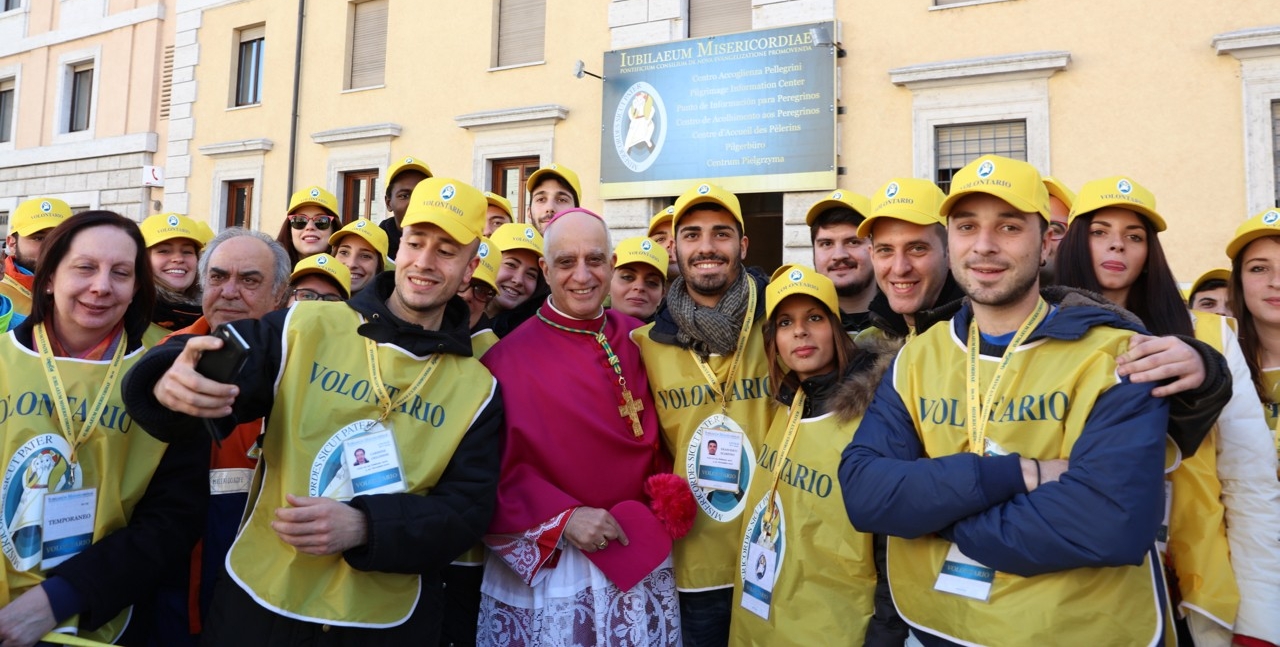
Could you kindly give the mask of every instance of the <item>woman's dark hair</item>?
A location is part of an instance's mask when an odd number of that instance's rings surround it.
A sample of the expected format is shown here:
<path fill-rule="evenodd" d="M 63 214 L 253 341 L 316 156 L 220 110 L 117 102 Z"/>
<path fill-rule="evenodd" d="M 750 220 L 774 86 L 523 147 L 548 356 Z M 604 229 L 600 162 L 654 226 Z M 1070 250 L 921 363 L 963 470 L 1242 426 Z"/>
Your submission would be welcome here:
<path fill-rule="evenodd" d="M 1144 228 L 1147 244 L 1147 256 L 1142 271 L 1129 289 L 1126 303 L 1117 304 L 1135 314 L 1154 335 L 1175 334 L 1193 336 L 1194 331 L 1186 305 L 1181 296 L 1156 232 L 1146 217 L 1137 214 Z M 1057 250 L 1056 273 L 1058 283 L 1063 286 L 1083 289 L 1100 294 L 1103 290 L 1096 276 L 1090 243 L 1090 229 L 1095 212 L 1075 217 Z"/>
<path fill-rule="evenodd" d="M 1262 403 L 1273 404 L 1273 398 L 1263 383 L 1262 364 L 1262 355 L 1263 349 L 1253 314 L 1247 309 L 1242 281 L 1245 253 L 1253 243 L 1249 244 L 1238 252 L 1232 260 L 1229 294 L 1229 302 L 1233 313 L 1239 324 L 1239 340 L 1255 389 Z"/>
<path fill-rule="evenodd" d="M 53 275 L 58 265 L 66 256 L 76 236 L 89 229 L 102 226 L 112 226 L 124 231 L 135 243 L 134 271 L 135 291 L 132 299 L 123 316 L 124 328 L 129 339 L 139 339 L 151 324 L 151 316 L 156 297 L 153 275 L 149 261 L 147 248 L 137 223 L 115 212 L 102 210 L 91 210 L 72 216 L 54 228 L 44 241 L 36 268 L 32 292 L 33 296 L 32 310 L 29 318 L 32 324 L 41 323 L 50 319 L 54 312 L 54 298 L 50 291 Z"/>
<path fill-rule="evenodd" d="M 775 385 L 788 384 L 793 390 L 799 388 L 800 382 L 791 370 L 784 367 L 778 359 L 776 318 L 778 313 L 775 309 L 774 315 L 764 323 L 762 330 L 768 366 L 770 384 Z M 835 345 L 836 373 L 843 376 L 857 352 L 857 348 L 852 339 L 842 328 L 840 315 L 832 313 L 827 306 L 817 299 L 812 299 L 818 303 L 826 315 L 831 327 Z M 781 391 L 777 386 L 773 390 L 775 396 Z"/>

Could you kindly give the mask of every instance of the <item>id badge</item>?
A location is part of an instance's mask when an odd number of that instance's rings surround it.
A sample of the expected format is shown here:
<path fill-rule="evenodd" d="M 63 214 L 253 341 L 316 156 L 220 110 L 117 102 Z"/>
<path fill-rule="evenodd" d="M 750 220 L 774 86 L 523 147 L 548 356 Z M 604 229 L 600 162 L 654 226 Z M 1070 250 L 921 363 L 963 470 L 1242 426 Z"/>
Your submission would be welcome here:
<path fill-rule="evenodd" d="M 723 423 L 703 429 L 699 442 L 698 455 L 697 484 L 705 489 L 720 490 L 736 493 L 740 491 L 740 472 L 743 447 L 743 434 Z"/>
<path fill-rule="evenodd" d="M 44 495 L 44 511 L 42 529 L 42 545 L 41 570 L 48 570 L 60 564 L 89 546 L 93 541 L 97 488 L 86 488 Z"/>
<path fill-rule="evenodd" d="M 1166 479 L 1164 483 L 1164 513 L 1162 522 L 1157 534 L 1156 541 L 1159 553 L 1162 557 L 1167 555 L 1167 547 L 1169 536 L 1169 531 L 1171 512 L 1171 502 L 1173 494 L 1172 482 Z"/>
<path fill-rule="evenodd" d="M 361 495 L 405 492 L 407 489 L 393 432 L 383 423 L 374 421 L 367 433 L 346 440 L 343 444 L 343 458 L 351 483 L 353 495 Z"/>
<path fill-rule="evenodd" d="M 935 590 L 985 602 L 988 601 L 996 571 L 964 555 L 955 544 L 951 544 L 940 573 L 934 586 Z"/>
<path fill-rule="evenodd" d="M 748 548 L 747 565 L 747 572 L 744 578 L 741 606 L 748 611 L 768 621 L 777 571 L 777 553 L 771 542 L 753 541 Z M 760 539 L 764 539 L 763 534 Z"/>

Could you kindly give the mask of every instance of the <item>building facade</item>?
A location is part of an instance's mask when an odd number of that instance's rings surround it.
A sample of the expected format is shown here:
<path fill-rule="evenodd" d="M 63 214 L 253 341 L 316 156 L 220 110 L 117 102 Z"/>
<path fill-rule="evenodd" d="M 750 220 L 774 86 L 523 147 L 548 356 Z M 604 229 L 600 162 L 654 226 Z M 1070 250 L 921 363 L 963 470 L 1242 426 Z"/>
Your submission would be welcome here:
<path fill-rule="evenodd" d="M 829 86 L 835 141 L 808 143 L 831 151 L 829 178 L 800 188 L 775 186 L 768 171 L 726 178 L 723 183 L 743 197 L 752 262 L 765 266 L 811 261 L 805 211 L 826 192 L 837 188 L 869 194 L 893 176 L 927 177 L 945 185 L 950 173 L 980 154 L 994 152 L 1026 159 L 1074 188 L 1097 177 L 1124 174 L 1153 190 L 1170 229 L 1161 236 L 1177 275 L 1184 281 L 1226 261 L 1221 249 L 1241 220 L 1280 201 L 1280 25 L 1271 0 L 1240 0 L 1228 11 L 1193 3 L 1015 0 L 630 0 L 549 2 L 545 0 L 282 2 L 259 0 L 176 0 L 175 49 L 165 188 L 166 210 L 184 211 L 220 227 L 239 223 L 274 232 L 282 221 L 290 190 L 321 183 L 338 195 L 347 219 L 360 215 L 383 218 L 381 171 L 394 159 L 411 154 L 426 160 L 437 175 L 456 177 L 523 203 L 522 177 L 552 160 L 575 169 L 583 180 L 583 204 L 604 214 L 617 238 L 642 232 L 650 216 L 673 201 L 671 182 L 647 193 L 601 190 L 611 165 L 610 124 L 623 109 L 603 103 L 613 79 L 594 79 L 614 57 L 664 44 L 728 42 L 728 35 L 814 24 L 804 46 L 831 48 L 835 79 L 804 79 Z M 707 93 L 707 75 L 689 74 L 683 94 Z M 682 178 L 690 184 L 717 172 L 687 163 Z M 767 147 L 762 142 L 707 143 L 708 159 L 713 148 Z M 654 84 L 672 78 L 671 66 L 654 66 Z M 752 74 L 781 69 L 764 58 Z M 673 115 L 684 94 L 665 99 Z"/>
<path fill-rule="evenodd" d="M 0 220 L 25 198 L 43 195 L 62 196 L 76 211 L 92 208 L 111 209 L 139 220 L 161 208 L 166 124 L 166 57 L 171 54 L 174 0 L 0 0 Z"/>

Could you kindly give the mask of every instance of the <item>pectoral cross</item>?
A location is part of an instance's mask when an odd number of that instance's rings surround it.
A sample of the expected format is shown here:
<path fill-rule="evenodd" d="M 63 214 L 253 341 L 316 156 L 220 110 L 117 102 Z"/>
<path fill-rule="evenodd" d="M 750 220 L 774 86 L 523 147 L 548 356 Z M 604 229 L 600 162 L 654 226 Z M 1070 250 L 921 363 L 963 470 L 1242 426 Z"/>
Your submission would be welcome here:
<path fill-rule="evenodd" d="M 623 388 L 621 393 L 625 403 L 618 407 L 620 417 L 629 417 L 631 422 L 632 429 L 634 434 L 637 438 L 643 436 L 643 432 L 638 413 L 644 409 L 643 402 L 634 399 L 629 389 Z"/>

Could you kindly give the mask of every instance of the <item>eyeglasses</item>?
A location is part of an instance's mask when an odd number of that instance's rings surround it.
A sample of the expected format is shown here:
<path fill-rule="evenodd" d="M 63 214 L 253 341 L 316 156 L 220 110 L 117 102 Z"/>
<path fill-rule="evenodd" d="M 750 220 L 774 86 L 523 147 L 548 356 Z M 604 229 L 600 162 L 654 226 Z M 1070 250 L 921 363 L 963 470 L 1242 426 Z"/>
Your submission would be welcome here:
<path fill-rule="evenodd" d="M 1067 232 L 1067 227 L 1065 224 L 1058 222 L 1051 222 L 1049 225 L 1049 236 L 1051 240 L 1058 241 L 1062 240 L 1065 236 Z"/>
<path fill-rule="evenodd" d="M 317 229 L 322 231 L 329 229 L 334 219 L 332 216 L 326 215 L 306 216 L 308 215 L 290 215 L 288 217 L 291 227 L 296 230 L 304 230 L 308 222 L 312 222 Z"/>
<path fill-rule="evenodd" d="M 478 302 L 486 303 L 490 302 L 496 295 L 496 290 L 486 284 L 477 282 L 474 282 L 469 286 L 473 296 Z"/>
<path fill-rule="evenodd" d="M 322 294 L 313 290 L 304 288 L 293 289 L 291 294 L 296 301 L 315 301 L 338 302 L 345 301 L 340 295 L 332 294 Z"/>

